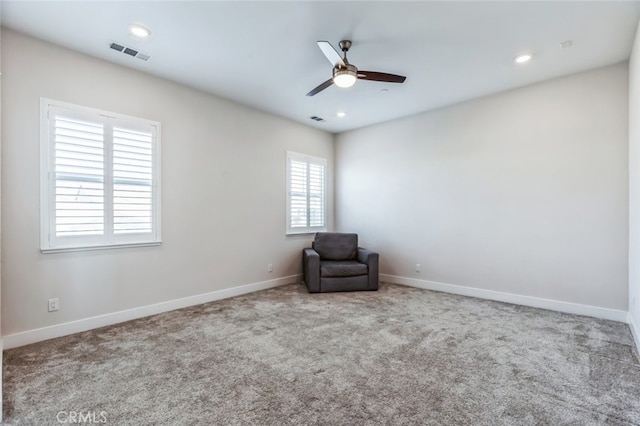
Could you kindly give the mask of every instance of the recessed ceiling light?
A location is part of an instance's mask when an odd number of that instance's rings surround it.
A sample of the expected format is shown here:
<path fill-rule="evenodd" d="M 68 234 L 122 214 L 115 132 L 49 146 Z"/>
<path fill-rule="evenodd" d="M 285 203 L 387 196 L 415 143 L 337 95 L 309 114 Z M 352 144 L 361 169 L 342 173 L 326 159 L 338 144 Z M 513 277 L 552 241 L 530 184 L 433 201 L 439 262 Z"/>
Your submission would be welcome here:
<path fill-rule="evenodd" d="M 342 118 L 346 116 L 346 113 L 342 111 L 337 112 L 337 117 Z"/>
<path fill-rule="evenodd" d="M 132 35 L 139 38 L 145 38 L 149 36 L 151 32 L 148 28 L 142 25 L 138 24 L 134 24 L 129 27 L 129 28 Z"/>
<path fill-rule="evenodd" d="M 527 53 L 528 54 L 521 54 L 514 57 L 514 62 L 521 64 L 529 62 L 532 58 L 532 55 Z"/>

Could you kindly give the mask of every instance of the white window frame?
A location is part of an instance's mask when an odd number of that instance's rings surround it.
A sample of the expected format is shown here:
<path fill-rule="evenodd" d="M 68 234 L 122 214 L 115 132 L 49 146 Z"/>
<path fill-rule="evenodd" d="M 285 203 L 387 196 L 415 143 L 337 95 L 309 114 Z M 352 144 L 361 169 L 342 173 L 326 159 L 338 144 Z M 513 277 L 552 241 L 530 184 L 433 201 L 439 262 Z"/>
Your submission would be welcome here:
<path fill-rule="evenodd" d="M 50 99 L 40 98 L 40 158 L 41 252 L 47 253 L 155 245 L 161 244 L 161 189 L 160 182 L 161 148 L 160 123 L 153 121 Z M 75 117 L 85 116 L 89 120 L 100 120 L 106 123 L 104 139 L 104 234 L 87 236 L 55 236 L 56 209 L 55 196 L 56 183 L 55 168 L 55 140 L 53 118 L 51 111 L 56 109 L 69 109 Z M 114 125 L 124 125 L 131 130 L 139 129 L 152 130 L 152 177 L 151 194 L 152 199 L 151 232 L 114 235 L 113 221 L 113 143 L 112 130 Z"/>
<path fill-rule="evenodd" d="M 322 232 L 327 230 L 327 160 L 323 158 L 287 151 L 286 156 L 286 235 L 301 234 L 306 234 L 318 232 Z M 310 214 L 309 203 L 310 197 L 308 184 L 307 186 L 307 226 L 303 227 L 291 227 L 291 172 L 290 168 L 291 160 L 307 163 L 307 175 L 308 173 L 308 165 L 311 164 L 321 165 L 324 169 L 323 196 L 323 226 L 309 226 Z"/>

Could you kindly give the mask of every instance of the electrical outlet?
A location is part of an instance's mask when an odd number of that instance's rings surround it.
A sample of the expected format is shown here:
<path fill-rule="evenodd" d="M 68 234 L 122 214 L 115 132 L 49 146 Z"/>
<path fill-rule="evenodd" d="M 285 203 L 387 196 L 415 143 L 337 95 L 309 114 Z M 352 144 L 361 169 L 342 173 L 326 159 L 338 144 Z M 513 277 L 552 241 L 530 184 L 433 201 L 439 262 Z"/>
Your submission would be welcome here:
<path fill-rule="evenodd" d="M 267 265 L 267 272 L 271 273 L 272 271 L 273 273 L 273 263 L 272 265 L 271 263 Z"/>
<path fill-rule="evenodd" d="M 57 298 L 53 298 L 48 300 L 48 311 L 51 312 L 58 311 L 59 309 L 59 299 Z"/>
<path fill-rule="evenodd" d="M 416 264 L 415 267 L 415 271 L 418 273 L 422 272 L 421 271 L 421 264 Z"/>

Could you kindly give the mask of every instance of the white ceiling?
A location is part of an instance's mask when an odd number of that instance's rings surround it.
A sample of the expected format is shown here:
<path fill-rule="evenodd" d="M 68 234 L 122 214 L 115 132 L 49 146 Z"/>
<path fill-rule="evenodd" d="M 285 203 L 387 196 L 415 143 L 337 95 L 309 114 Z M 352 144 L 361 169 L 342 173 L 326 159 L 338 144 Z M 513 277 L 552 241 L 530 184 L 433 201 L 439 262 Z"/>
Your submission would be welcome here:
<path fill-rule="evenodd" d="M 340 132 L 568 74 L 619 62 L 628 59 L 640 12 L 639 2 L 523 2 L 439 2 L 367 1 L 345 2 L 311 1 L 250 2 L 242 1 L 148 1 L 144 2 L 16 1 L 3 0 L 2 5 L 2 25 L 109 61 L 172 80 L 334 133 Z M 353 39 L 349 60 L 361 69 L 407 75 L 405 84 L 358 81 L 354 87 L 343 90 L 333 86 L 313 97 L 304 96 L 307 92 L 330 77 L 332 67 L 315 44 L 316 40 L 329 40 L 336 48 L 341 39 Z M 152 55 L 147 63 L 108 48 L 112 40 Z M 142 23 L 153 31 L 148 40 L 138 40 L 127 32 L 131 23 Z M 512 60 L 516 53 L 531 51 L 535 59 L 527 65 L 515 65 Z M 559 42 L 572 39 L 573 47 L 562 49 Z M 327 120 L 319 124 L 308 118 L 315 115 Z M 347 117 L 337 118 L 337 111 L 346 111 Z"/>

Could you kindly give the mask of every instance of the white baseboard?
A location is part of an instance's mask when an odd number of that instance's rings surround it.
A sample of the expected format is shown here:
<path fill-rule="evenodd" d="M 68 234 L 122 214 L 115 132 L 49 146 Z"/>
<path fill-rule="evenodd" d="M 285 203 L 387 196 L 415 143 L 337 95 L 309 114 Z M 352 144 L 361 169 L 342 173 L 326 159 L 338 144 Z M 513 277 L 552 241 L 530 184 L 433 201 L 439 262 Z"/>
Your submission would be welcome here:
<path fill-rule="evenodd" d="M 634 317 L 631 312 L 629 312 L 628 317 L 628 323 L 632 333 L 639 355 L 640 353 L 640 322 L 635 318 Z"/>
<path fill-rule="evenodd" d="M 121 311 L 31 330 L 3 336 L 4 349 L 8 349 L 89 330 L 178 309 L 250 293 L 280 286 L 299 282 L 302 274 L 298 274 L 285 277 L 224 289 L 202 294 Z"/>
<path fill-rule="evenodd" d="M 385 282 L 438 291 L 472 297 L 480 298 L 550 310 L 610 320 L 627 323 L 629 319 L 627 311 L 618 310 L 541 298 L 501 292 L 457 285 L 384 274 L 379 275 L 381 281 Z"/>

